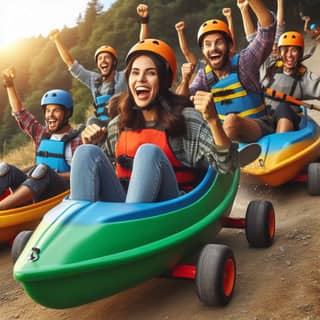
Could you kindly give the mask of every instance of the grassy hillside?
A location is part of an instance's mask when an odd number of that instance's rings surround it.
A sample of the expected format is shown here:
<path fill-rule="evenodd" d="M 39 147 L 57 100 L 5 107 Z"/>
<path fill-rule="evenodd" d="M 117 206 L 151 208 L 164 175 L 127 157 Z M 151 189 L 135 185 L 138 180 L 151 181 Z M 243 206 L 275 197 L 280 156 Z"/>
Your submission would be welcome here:
<path fill-rule="evenodd" d="M 24 146 L 14 149 L 16 150 L 12 150 L 5 155 L 3 156 L 2 161 L 4 161 L 11 164 L 16 166 L 19 168 L 27 167 L 33 164 L 34 162 L 34 146 L 32 142 L 28 142 L 30 143 L 26 143 Z"/>

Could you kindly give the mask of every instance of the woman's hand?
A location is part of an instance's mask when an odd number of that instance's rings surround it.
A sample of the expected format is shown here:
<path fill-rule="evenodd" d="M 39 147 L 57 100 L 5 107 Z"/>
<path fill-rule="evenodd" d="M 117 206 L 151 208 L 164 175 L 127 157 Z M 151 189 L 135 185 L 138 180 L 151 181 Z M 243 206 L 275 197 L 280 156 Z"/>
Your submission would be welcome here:
<path fill-rule="evenodd" d="M 98 144 L 104 141 L 104 138 L 105 140 L 107 130 L 106 127 L 101 127 L 95 124 L 93 124 L 88 126 L 81 132 L 81 136 L 83 144 Z"/>
<path fill-rule="evenodd" d="M 195 109 L 201 113 L 204 120 L 208 121 L 213 120 L 217 120 L 218 116 L 214 105 L 212 93 L 211 92 L 203 91 L 197 91 L 193 97 L 192 96 L 192 100 L 195 106 Z"/>

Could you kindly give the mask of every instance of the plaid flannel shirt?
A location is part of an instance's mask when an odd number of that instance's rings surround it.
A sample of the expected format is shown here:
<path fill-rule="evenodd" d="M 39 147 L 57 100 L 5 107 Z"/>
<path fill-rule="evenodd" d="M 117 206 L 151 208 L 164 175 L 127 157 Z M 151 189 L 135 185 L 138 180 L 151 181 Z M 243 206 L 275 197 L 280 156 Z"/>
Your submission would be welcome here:
<path fill-rule="evenodd" d="M 183 113 L 185 118 L 187 131 L 185 136 L 174 138 L 169 137 L 169 144 L 177 159 L 186 166 L 193 168 L 199 166 L 205 160 L 216 170 L 221 173 L 232 173 L 238 166 L 238 161 L 237 144 L 232 143 L 230 148 L 221 147 L 214 144 L 212 134 L 207 122 L 202 118 L 201 114 L 192 108 L 184 108 Z M 115 150 L 119 135 L 118 121 L 119 117 L 115 117 L 108 125 L 108 133 L 107 138 L 103 146 L 104 151 L 111 161 L 114 161 L 115 157 Z"/>
<path fill-rule="evenodd" d="M 40 143 L 44 136 L 45 136 L 50 134 L 46 127 L 41 124 L 31 113 L 24 109 L 19 112 L 13 113 L 13 115 L 19 126 L 27 135 L 31 137 L 35 145 L 35 149 L 37 150 Z M 82 144 L 81 138 L 80 135 L 78 135 L 70 141 L 72 154 L 73 155 L 77 147 Z"/>

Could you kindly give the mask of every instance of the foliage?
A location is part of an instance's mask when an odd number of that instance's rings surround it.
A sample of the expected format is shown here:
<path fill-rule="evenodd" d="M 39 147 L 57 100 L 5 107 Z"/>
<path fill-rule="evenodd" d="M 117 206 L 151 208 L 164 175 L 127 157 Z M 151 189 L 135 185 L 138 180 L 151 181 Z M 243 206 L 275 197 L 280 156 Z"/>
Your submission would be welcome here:
<path fill-rule="evenodd" d="M 88 115 L 88 110 L 92 104 L 92 98 L 88 88 L 72 78 L 60 57 L 54 45 L 49 39 L 40 36 L 22 40 L 9 47 L 0 49 L 0 66 L 1 70 L 13 64 L 17 72 L 16 85 L 25 106 L 39 118 L 44 119 L 40 105 L 41 96 L 48 90 L 59 88 L 69 90 L 72 94 L 75 104 L 75 110 L 72 119 L 75 123 L 84 123 Z M 95 69 L 93 56 L 96 48 L 104 44 L 108 44 L 116 48 L 119 58 L 118 69 L 123 69 L 126 54 L 132 45 L 138 41 L 140 27 L 136 10 L 137 5 L 144 1 L 138 0 L 117 0 L 107 11 L 103 11 L 101 2 L 97 0 L 89 0 L 84 13 L 79 14 L 76 27 L 61 29 L 61 38 L 72 55 L 85 67 L 90 70 Z M 173 46 L 177 54 L 178 64 L 183 63 L 183 57 L 180 51 L 174 24 L 183 19 L 186 23 L 186 33 L 190 49 L 200 57 L 200 51 L 197 46 L 196 39 L 197 30 L 202 22 L 212 17 L 223 19 L 222 12 L 222 7 L 231 7 L 236 31 L 237 41 L 239 48 L 246 46 L 241 19 L 235 0 L 218 0 L 214 1 L 200 0 L 145 0 L 144 3 L 148 4 L 150 13 L 150 31 L 152 37 L 163 39 Z M 6 150 L 21 144 L 18 126 L 12 117 L 5 90 L 1 86 L 0 91 L 0 104 L 0 152 L 3 153 L 5 144 Z M 303 24 L 299 16 L 300 12 L 311 16 L 313 22 L 320 23 L 314 13 L 320 10 L 320 0 L 304 0 L 299 1 L 285 0 L 285 14 L 287 29 L 296 29 L 302 32 Z M 264 0 L 270 9 L 275 10 L 276 0 Z"/>

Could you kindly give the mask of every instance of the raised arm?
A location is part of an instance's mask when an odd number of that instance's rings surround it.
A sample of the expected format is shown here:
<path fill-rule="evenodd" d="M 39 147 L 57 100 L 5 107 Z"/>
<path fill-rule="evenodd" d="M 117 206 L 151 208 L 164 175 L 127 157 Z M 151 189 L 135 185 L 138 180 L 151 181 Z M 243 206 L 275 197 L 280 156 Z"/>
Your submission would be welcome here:
<path fill-rule="evenodd" d="M 185 34 L 184 29 L 185 31 L 185 25 L 184 21 L 179 21 L 181 22 L 176 23 L 175 28 L 177 32 L 179 43 L 180 48 L 187 62 L 191 63 L 194 65 L 196 65 L 198 59 L 197 58 L 192 52 L 189 48 Z"/>
<path fill-rule="evenodd" d="M 140 18 L 139 23 L 140 21 L 140 26 L 139 41 L 141 41 L 150 37 L 149 30 L 149 14 L 148 5 L 144 4 L 139 4 L 137 7 L 137 14 L 138 14 Z"/>
<path fill-rule="evenodd" d="M 233 44 L 231 50 L 233 54 L 236 50 L 236 41 L 234 25 L 232 17 L 232 12 L 231 8 L 223 8 L 222 12 L 226 19 L 232 36 L 232 40 Z"/>
<path fill-rule="evenodd" d="M 277 51 L 278 53 L 277 46 L 278 42 L 281 36 L 285 31 L 284 11 L 284 0 L 277 0 L 277 25 L 275 38 L 274 43 L 276 46 L 276 48 L 274 54 L 275 55 Z"/>
<path fill-rule="evenodd" d="M 265 28 L 271 25 L 273 25 L 272 24 L 274 20 L 272 15 L 268 8 L 267 8 L 262 0 L 248 0 L 248 2 L 251 8 L 255 14 L 262 28 Z"/>
<path fill-rule="evenodd" d="M 277 25 L 279 26 L 283 26 L 284 24 L 284 1 L 282 0 L 277 0 Z"/>
<path fill-rule="evenodd" d="M 212 135 L 213 139 L 213 143 L 218 146 L 228 148 L 231 144 L 231 140 L 227 136 L 223 128 L 220 120 L 217 114 L 213 101 L 213 97 L 211 92 L 201 91 L 197 91 L 192 99 L 194 103 L 195 109 L 200 112 L 204 120 L 208 122 Z"/>
<path fill-rule="evenodd" d="M 72 56 L 62 42 L 59 36 L 60 33 L 58 29 L 54 29 L 49 33 L 49 37 L 55 44 L 60 56 L 69 69 L 70 68 L 74 62 L 75 59 Z"/>
<path fill-rule="evenodd" d="M 22 111 L 22 102 L 20 97 L 17 92 L 14 84 L 15 72 L 14 68 L 11 67 L 6 69 L 2 72 L 3 80 L 4 87 L 6 88 L 10 105 L 12 110 L 14 113 Z"/>
<path fill-rule="evenodd" d="M 304 22 L 304 32 L 305 32 L 312 37 L 313 35 L 312 31 L 309 30 L 309 25 L 311 18 L 308 16 L 303 16 L 302 19 Z"/>
<path fill-rule="evenodd" d="M 257 31 L 252 19 L 249 9 L 249 4 L 247 0 L 237 0 L 237 5 L 240 11 L 243 23 L 244 31 L 247 38 L 248 40 L 248 37 L 255 35 L 256 31 Z"/>
<path fill-rule="evenodd" d="M 181 71 L 181 80 L 177 87 L 175 92 L 178 94 L 183 95 L 189 97 L 190 93 L 189 87 L 190 81 L 192 77 L 194 70 L 194 64 L 187 62 L 189 63 L 186 63 L 182 64 Z"/>

